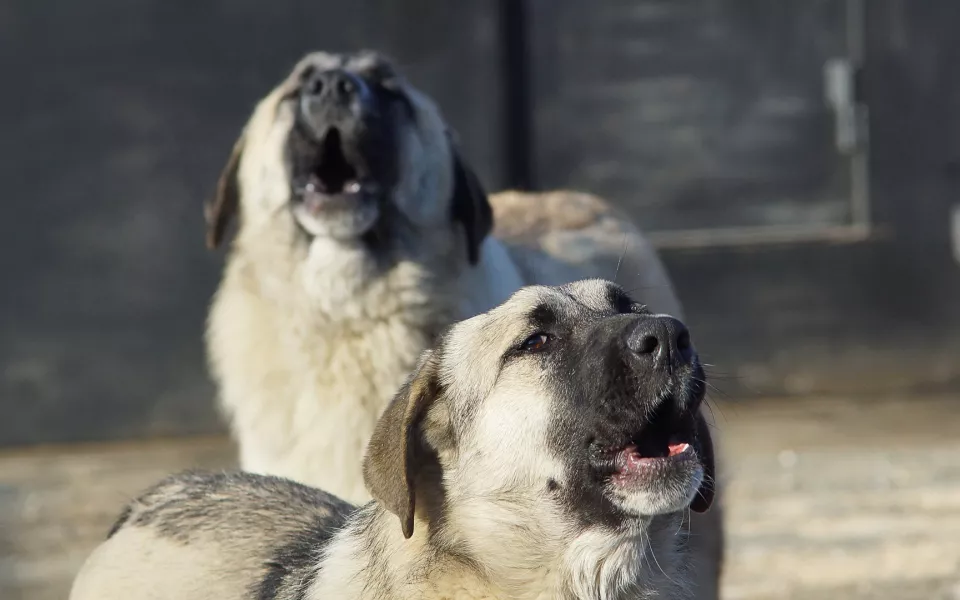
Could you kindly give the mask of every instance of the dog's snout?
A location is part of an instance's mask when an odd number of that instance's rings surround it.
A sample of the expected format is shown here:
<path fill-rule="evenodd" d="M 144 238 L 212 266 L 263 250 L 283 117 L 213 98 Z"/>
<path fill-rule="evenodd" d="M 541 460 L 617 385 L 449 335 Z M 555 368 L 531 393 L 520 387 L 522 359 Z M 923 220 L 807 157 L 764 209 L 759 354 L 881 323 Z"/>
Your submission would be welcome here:
<path fill-rule="evenodd" d="M 338 104 L 348 104 L 357 97 L 363 96 L 365 89 L 362 79 L 343 69 L 332 69 L 328 70 L 318 71 L 310 73 L 303 85 L 303 94 L 315 101 L 326 101 Z"/>
<path fill-rule="evenodd" d="M 627 347 L 637 355 L 652 357 L 655 365 L 689 364 L 693 357 L 693 349 L 688 330 L 682 322 L 675 318 L 667 316 L 652 316 L 639 319 L 634 327 L 627 332 Z"/>

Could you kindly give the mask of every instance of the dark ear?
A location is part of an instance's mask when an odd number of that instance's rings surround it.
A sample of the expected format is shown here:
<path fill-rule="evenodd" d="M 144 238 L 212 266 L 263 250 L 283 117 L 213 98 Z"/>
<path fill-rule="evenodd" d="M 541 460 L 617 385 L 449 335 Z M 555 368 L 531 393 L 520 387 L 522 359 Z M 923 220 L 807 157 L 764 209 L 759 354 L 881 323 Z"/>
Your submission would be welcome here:
<path fill-rule="evenodd" d="M 205 206 L 205 217 L 207 225 L 206 234 L 206 244 L 209 249 L 214 249 L 219 246 L 224 236 L 225 230 L 236 213 L 239 205 L 239 189 L 237 173 L 244 146 L 244 136 L 242 135 L 235 143 L 228 160 L 220 175 L 214 199 Z"/>
<path fill-rule="evenodd" d="M 493 228 L 493 218 L 492 209 L 485 190 L 477 175 L 464 161 L 457 145 L 451 137 L 450 142 L 451 153 L 453 161 L 454 187 L 452 202 L 452 216 L 454 220 L 463 224 L 466 236 L 468 258 L 471 265 L 477 264 L 479 260 L 480 245 Z"/>
<path fill-rule="evenodd" d="M 703 480 L 698 491 L 691 504 L 691 509 L 695 512 L 704 513 L 711 507 L 716 493 L 716 477 L 714 449 L 708 424 L 702 414 L 698 414 L 696 420 L 696 449 L 704 471 Z"/>
<path fill-rule="evenodd" d="M 420 444 L 419 427 L 422 417 L 439 393 L 438 362 L 432 351 L 426 351 L 421 358 L 420 363 L 414 374 L 400 390 L 380 417 L 370 440 L 363 462 L 363 475 L 366 486 L 374 498 L 399 517 L 405 539 L 413 535 L 415 504 L 416 498 L 414 485 L 419 465 Z"/>

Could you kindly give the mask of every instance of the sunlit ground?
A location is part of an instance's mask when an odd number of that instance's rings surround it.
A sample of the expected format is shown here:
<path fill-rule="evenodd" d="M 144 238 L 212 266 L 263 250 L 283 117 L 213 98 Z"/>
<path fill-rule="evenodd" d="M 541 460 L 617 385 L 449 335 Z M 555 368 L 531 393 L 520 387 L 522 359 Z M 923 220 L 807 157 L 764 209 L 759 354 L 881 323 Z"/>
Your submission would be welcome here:
<path fill-rule="evenodd" d="M 725 459 L 728 559 L 723 597 L 733 599 L 845 600 L 850 599 L 912 600 L 960 600 L 960 403 L 952 396 L 865 399 L 813 398 L 718 404 L 715 415 Z M 219 468 L 233 464 L 231 444 L 220 438 L 203 439 L 51 448 L 26 452 L 0 451 L 0 598 L 7 600 L 63 600 L 77 567 L 106 531 L 127 497 L 170 472 L 192 466 Z"/>

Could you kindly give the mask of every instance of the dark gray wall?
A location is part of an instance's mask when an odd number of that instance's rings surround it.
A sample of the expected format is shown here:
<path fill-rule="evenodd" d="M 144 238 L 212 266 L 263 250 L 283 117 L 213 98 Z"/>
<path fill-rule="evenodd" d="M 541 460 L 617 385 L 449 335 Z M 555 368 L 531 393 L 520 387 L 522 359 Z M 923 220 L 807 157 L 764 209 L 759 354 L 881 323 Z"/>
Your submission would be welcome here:
<path fill-rule="evenodd" d="M 412 80 L 438 99 L 490 189 L 531 178 L 539 187 L 573 186 L 613 199 L 654 235 L 692 228 L 805 225 L 821 229 L 850 223 L 854 181 L 852 159 L 833 146 L 833 116 L 822 99 L 822 61 L 847 51 L 846 0 L 527 0 L 528 89 L 515 88 L 507 119 L 501 101 L 511 75 L 501 62 L 503 27 L 495 0 L 416 0 L 168 2 L 157 0 L 8 0 L 0 4 L 0 63 L 6 84 L 0 98 L 0 180 L 6 193 L 0 215 L 0 274 L 0 445 L 220 430 L 205 369 L 201 338 L 206 310 L 223 258 L 203 249 L 201 208 L 252 105 L 308 50 L 374 47 L 394 55 Z M 874 224 L 867 239 L 673 248 L 664 254 L 685 304 L 699 346 L 715 366 L 715 383 L 732 394 L 847 390 L 864 393 L 960 383 L 960 268 L 951 257 L 947 213 L 959 199 L 960 141 L 959 3 L 871 0 L 863 22 L 867 40 L 860 94 L 870 110 L 869 198 Z"/>
<path fill-rule="evenodd" d="M 808 225 L 841 224 L 850 221 L 850 168 L 834 147 L 833 114 L 824 100 L 822 66 L 829 58 L 846 55 L 845 6 L 841 0 L 704 1 L 534 0 L 531 35 L 534 58 L 534 107 L 537 181 L 541 186 L 586 188 L 622 204 L 650 231 L 765 225 Z"/>
<path fill-rule="evenodd" d="M 719 1 L 533 0 L 534 95 L 537 181 L 547 187 L 569 186 L 596 190 L 624 207 L 638 223 L 669 244 L 671 230 L 698 228 L 706 233 L 723 227 L 808 225 L 822 239 L 756 244 L 744 233 L 740 243 L 670 248 L 663 252 L 687 309 L 696 340 L 721 375 L 715 382 L 732 394 L 837 391 L 873 393 L 960 384 L 960 267 L 951 256 L 948 211 L 957 203 L 960 88 L 958 74 L 960 3 L 868 0 L 865 14 L 855 14 L 856 0 L 735 0 Z M 865 32 L 862 70 L 855 85 L 869 112 L 869 153 L 841 154 L 834 144 L 834 116 L 825 100 L 822 69 L 827 58 L 850 56 L 849 44 L 857 26 Z M 853 224 L 855 158 L 867 162 L 859 185 L 869 184 L 870 231 L 828 236 L 834 226 Z"/>

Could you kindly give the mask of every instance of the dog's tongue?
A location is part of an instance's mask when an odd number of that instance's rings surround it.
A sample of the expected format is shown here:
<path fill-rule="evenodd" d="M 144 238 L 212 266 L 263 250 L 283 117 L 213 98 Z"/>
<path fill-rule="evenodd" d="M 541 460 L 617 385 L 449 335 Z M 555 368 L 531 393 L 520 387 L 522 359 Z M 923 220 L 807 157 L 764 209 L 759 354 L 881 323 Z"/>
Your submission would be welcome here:
<path fill-rule="evenodd" d="M 668 456 L 674 456 L 686 451 L 689 447 L 689 443 L 674 443 L 668 445 Z"/>
<path fill-rule="evenodd" d="M 325 205 L 327 199 L 324 194 L 321 185 L 315 182 L 309 182 L 305 188 L 303 195 L 303 203 L 305 208 L 312 213 L 317 213 L 321 212 Z"/>
<path fill-rule="evenodd" d="M 630 445 L 622 449 L 617 455 L 616 459 L 618 470 L 613 476 L 613 480 L 621 484 L 625 484 L 642 476 L 647 469 L 666 457 L 676 456 L 690 449 L 689 443 L 684 442 L 668 443 L 664 450 L 649 456 L 643 455 L 636 445 Z"/>
<path fill-rule="evenodd" d="M 639 477 L 644 467 L 651 463 L 656 459 L 641 456 L 636 446 L 632 445 L 626 447 L 618 453 L 616 459 L 617 471 L 612 477 L 613 481 L 620 484 L 625 484 Z"/>

